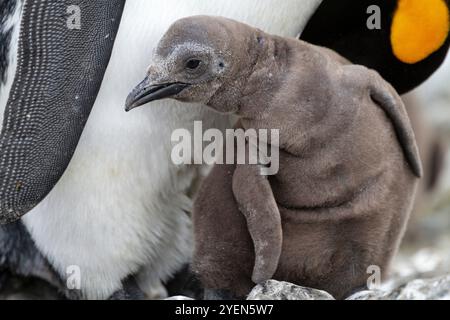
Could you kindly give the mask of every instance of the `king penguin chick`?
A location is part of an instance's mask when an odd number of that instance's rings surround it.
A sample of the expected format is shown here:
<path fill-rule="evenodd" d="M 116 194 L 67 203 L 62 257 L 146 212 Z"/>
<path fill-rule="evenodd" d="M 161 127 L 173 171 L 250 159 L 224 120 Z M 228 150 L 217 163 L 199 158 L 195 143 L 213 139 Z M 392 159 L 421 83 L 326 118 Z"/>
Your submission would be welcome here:
<path fill-rule="evenodd" d="M 362 66 L 352 65 L 332 51 L 293 39 L 274 36 L 235 21 L 217 17 L 197 16 L 180 20 L 172 25 L 159 44 L 145 80 L 128 96 L 127 111 L 154 100 L 173 98 L 180 101 L 202 103 L 219 112 L 238 116 L 242 129 L 279 129 L 279 172 L 272 176 L 262 176 L 259 164 L 215 165 L 197 195 L 193 216 L 195 243 L 194 269 L 209 292 L 230 294 L 236 297 L 244 297 L 255 284 L 274 279 L 325 290 L 339 299 L 366 285 L 369 266 L 378 266 L 385 277 L 391 259 L 399 246 L 411 209 L 417 184 L 422 170 L 414 135 L 403 104 L 396 91 L 375 72 Z"/>

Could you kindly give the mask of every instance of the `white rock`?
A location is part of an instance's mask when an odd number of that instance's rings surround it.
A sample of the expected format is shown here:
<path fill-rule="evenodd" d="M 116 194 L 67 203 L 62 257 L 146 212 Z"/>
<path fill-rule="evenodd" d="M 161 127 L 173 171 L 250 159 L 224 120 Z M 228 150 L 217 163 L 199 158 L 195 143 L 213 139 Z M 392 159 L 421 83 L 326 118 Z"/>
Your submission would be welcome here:
<path fill-rule="evenodd" d="M 346 299 L 349 300 L 450 300 L 450 275 L 448 275 L 443 277 L 431 279 L 418 279 L 410 282 L 391 291 L 365 291 L 359 292 Z"/>
<path fill-rule="evenodd" d="M 354 294 L 345 300 L 386 300 L 386 295 L 389 294 L 383 291 L 376 290 L 378 291 L 374 291 L 366 290 L 368 291 L 364 291 L 358 292 Z"/>
<path fill-rule="evenodd" d="M 409 283 L 401 289 L 399 293 L 396 298 L 396 300 L 450 300 L 450 275 L 445 277 L 428 280 L 415 280 Z"/>
<path fill-rule="evenodd" d="M 181 301 L 195 300 L 193 299 L 188 297 L 182 296 L 172 296 L 174 297 L 170 297 L 163 300 L 166 300 Z"/>
<path fill-rule="evenodd" d="M 247 300 L 335 300 L 330 294 L 324 291 L 298 286 L 290 283 L 285 282 L 281 282 L 273 280 L 269 280 L 263 284 L 255 287 L 248 296 Z"/>

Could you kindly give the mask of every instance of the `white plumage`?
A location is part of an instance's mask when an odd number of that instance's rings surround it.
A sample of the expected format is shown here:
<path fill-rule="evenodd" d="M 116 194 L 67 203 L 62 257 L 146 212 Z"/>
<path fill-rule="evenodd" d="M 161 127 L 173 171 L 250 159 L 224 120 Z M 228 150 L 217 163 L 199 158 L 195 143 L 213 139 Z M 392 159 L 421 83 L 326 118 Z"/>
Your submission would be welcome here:
<path fill-rule="evenodd" d="M 46 256 L 59 273 L 64 277 L 67 266 L 76 265 L 80 267 L 82 291 L 86 298 L 106 298 L 121 287 L 121 280 L 133 273 L 139 273 L 138 279 L 142 289 L 148 292 L 159 280 L 164 280 L 190 259 L 192 249 L 190 221 L 186 213 L 191 207 L 191 200 L 186 194 L 199 168 L 183 166 L 177 167 L 170 162 L 171 144 L 170 139 L 172 131 L 179 128 L 192 128 L 194 120 L 203 120 L 203 128 L 215 127 L 222 128 L 228 123 L 228 119 L 212 113 L 199 105 L 196 109 L 184 107 L 174 102 L 157 102 L 128 114 L 124 113 L 124 104 L 128 93 L 143 78 L 156 44 L 171 23 L 182 17 L 199 14 L 220 15 L 239 20 L 263 29 L 268 32 L 285 36 L 296 36 L 322 0 L 224 0 L 220 1 L 200 0 L 181 1 L 177 0 L 127 0 L 112 56 L 99 94 L 74 156 L 67 170 L 57 185 L 47 198 L 23 219 L 38 247 Z"/>

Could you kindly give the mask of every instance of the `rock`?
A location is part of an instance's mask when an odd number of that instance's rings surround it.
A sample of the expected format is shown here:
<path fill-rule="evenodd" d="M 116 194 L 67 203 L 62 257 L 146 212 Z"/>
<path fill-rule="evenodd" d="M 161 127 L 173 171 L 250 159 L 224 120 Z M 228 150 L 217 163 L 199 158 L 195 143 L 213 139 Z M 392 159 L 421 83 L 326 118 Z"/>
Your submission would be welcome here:
<path fill-rule="evenodd" d="M 346 299 L 349 300 L 450 300 L 450 273 L 449 275 L 432 279 L 420 279 L 414 280 L 390 290 L 386 289 L 381 290 L 363 291 L 357 293 Z M 324 291 L 298 286 L 290 283 L 271 280 L 263 284 L 255 287 L 249 295 L 247 300 L 335 300 L 330 294 Z"/>
<path fill-rule="evenodd" d="M 385 300 L 386 292 L 378 290 L 371 291 L 367 290 L 368 291 L 364 291 L 358 292 L 354 294 L 345 300 Z"/>
<path fill-rule="evenodd" d="M 188 297 L 182 296 L 172 296 L 174 297 L 170 297 L 163 300 L 181 301 L 186 301 L 195 300 L 193 299 Z"/>
<path fill-rule="evenodd" d="M 255 287 L 248 296 L 247 300 L 334 300 L 334 298 L 328 293 L 324 291 L 298 286 L 290 283 L 285 282 L 281 282 L 273 280 L 269 280 L 263 284 Z"/>
<path fill-rule="evenodd" d="M 422 279 L 414 280 L 404 285 L 389 291 L 367 291 L 359 292 L 351 296 L 346 300 L 450 300 L 450 275 L 448 275 L 443 277 L 431 279 Z"/>
<path fill-rule="evenodd" d="M 450 275 L 444 277 L 427 280 L 415 280 L 396 290 L 389 296 L 390 299 L 401 300 L 450 300 Z"/>

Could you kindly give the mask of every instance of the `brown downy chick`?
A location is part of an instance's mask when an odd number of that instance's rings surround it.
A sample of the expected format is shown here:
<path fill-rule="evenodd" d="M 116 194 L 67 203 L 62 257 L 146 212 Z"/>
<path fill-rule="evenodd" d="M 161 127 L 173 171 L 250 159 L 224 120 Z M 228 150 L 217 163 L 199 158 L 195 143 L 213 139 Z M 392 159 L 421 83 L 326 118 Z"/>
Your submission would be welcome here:
<path fill-rule="evenodd" d="M 343 298 L 357 288 L 366 285 L 368 266 L 377 265 L 386 274 L 390 261 L 397 249 L 410 213 L 418 180 L 422 171 L 414 135 L 402 102 L 394 89 L 375 72 L 361 66 L 351 65 L 335 53 L 298 40 L 269 35 L 262 31 L 234 21 L 216 17 L 198 16 L 179 20 L 172 26 L 160 42 L 147 77 L 127 98 L 127 110 L 157 99 L 172 98 L 182 101 L 202 103 L 222 113 L 238 115 L 243 129 L 279 129 L 280 169 L 276 175 L 268 177 L 261 175 L 259 165 L 216 165 L 204 183 L 197 197 L 193 215 L 195 238 L 194 268 L 207 289 L 226 290 L 237 296 L 244 297 L 255 284 L 272 278 L 329 291 L 337 298 Z"/>

